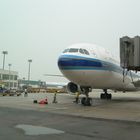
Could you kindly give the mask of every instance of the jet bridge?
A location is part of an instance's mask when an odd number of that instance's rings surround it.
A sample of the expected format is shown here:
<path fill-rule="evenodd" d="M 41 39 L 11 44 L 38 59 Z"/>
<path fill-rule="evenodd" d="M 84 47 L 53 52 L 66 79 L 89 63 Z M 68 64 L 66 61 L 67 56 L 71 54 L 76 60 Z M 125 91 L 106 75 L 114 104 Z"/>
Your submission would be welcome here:
<path fill-rule="evenodd" d="M 138 36 L 133 37 L 135 38 L 131 38 L 127 36 L 123 36 L 125 37 L 120 38 L 120 63 L 121 67 L 128 70 L 129 72 L 129 70 L 140 71 L 140 37 Z"/>

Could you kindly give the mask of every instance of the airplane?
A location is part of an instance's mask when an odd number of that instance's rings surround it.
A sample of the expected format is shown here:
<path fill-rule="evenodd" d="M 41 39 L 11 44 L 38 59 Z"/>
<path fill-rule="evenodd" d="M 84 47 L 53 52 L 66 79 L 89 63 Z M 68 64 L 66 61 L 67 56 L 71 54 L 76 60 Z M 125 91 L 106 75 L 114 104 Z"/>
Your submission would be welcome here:
<path fill-rule="evenodd" d="M 134 91 L 139 90 L 138 86 L 136 86 L 139 81 L 140 77 L 138 74 L 131 71 L 127 71 L 127 70 L 122 68 L 117 60 L 113 57 L 111 53 L 102 47 L 99 46 L 94 44 L 85 43 L 81 43 L 79 44 L 74 44 L 70 46 L 67 47 L 61 54 L 58 59 L 58 66 L 62 74 L 70 81 L 67 85 L 67 87 L 68 91 L 74 93 L 79 92 L 86 95 L 86 97 L 81 98 L 81 103 L 86 106 L 91 106 L 92 104 L 92 100 L 89 96 L 89 91 L 90 93 L 92 89 L 103 89 L 103 93 L 100 94 L 100 98 L 103 99 L 112 99 L 112 95 L 107 92 L 108 88 L 109 89 L 116 91 Z"/>
<path fill-rule="evenodd" d="M 63 88 L 67 86 L 67 83 L 63 82 L 46 82 L 46 86 L 51 88 L 55 88 L 53 87 L 58 88 Z"/>

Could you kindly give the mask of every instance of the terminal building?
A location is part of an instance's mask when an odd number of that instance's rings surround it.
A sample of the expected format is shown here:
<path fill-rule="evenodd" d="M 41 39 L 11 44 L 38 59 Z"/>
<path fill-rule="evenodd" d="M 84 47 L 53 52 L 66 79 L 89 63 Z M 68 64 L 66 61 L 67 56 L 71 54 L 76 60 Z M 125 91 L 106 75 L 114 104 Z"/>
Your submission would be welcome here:
<path fill-rule="evenodd" d="M 19 79 L 18 82 L 20 88 L 27 88 L 28 86 L 34 88 L 46 88 L 46 82 L 40 80 L 36 81 L 31 80 Z"/>
<path fill-rule="evenodd" d="M 0 86 L 7 88 L 16 89 L 18 88 L 18 72 L 14 71 L 12 71 L 0 69 Z"/>

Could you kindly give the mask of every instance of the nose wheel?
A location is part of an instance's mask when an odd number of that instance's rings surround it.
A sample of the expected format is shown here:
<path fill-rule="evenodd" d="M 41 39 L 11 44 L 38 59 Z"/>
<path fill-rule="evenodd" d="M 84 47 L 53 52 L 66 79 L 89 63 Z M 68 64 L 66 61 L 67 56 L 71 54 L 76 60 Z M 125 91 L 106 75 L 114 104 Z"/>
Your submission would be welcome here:
<path fill-rule="evenodd" d="M 81 104 L 85 106 L 91 106 L 92 104 L 92 98 L 87 97 L 89 98 L 83 97 L 81 100 Z"/>

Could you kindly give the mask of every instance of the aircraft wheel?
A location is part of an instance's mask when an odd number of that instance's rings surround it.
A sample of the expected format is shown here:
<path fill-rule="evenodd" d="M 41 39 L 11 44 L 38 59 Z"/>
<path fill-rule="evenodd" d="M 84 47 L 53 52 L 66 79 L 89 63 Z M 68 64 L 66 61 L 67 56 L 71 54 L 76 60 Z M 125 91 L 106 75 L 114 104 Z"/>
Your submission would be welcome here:
<path fill-rule="evenodd" d="M 100 99 L 106 99 L 106 98 L 105 94 L 101 93 L 100 95 Z"/>
<path fill-rule="evenodd" d="M 91 106 L 92 104 L 92 98 L 88 98 L 84 97 L 81 99 L 81 104 L 85 106 Z"/>
<path fill-rule="evenodd" d="M 84 96 L 81 100 L 81 104 L 84 105 L 85 105 L 86 98 Z"/>
<path fill-rule="evenodd" d="M 111 100 L 112 98 L 112 94 L 107 94 L 107 99 Z"/>
<path fill-rule="evenodd" d="M 112 94 L 103 94 L 103 92 L 100 96 L 101 99 L 106 99 L 111 100 L 112 98 Z"/>
<path fill-rule="evenodd" d="M 87 100 L 86 104 L 89 106 L 93 105 L 92 104 L 92 98 L 87 98 Z"/>

